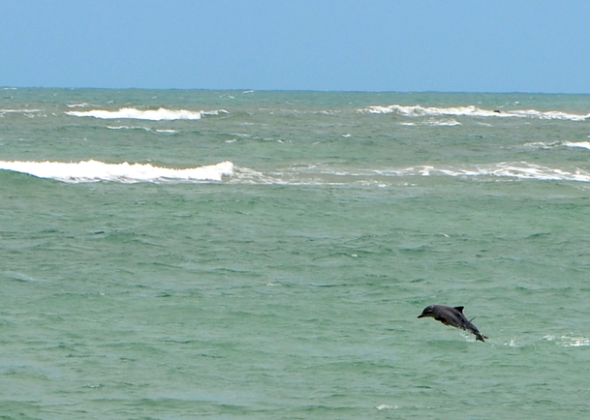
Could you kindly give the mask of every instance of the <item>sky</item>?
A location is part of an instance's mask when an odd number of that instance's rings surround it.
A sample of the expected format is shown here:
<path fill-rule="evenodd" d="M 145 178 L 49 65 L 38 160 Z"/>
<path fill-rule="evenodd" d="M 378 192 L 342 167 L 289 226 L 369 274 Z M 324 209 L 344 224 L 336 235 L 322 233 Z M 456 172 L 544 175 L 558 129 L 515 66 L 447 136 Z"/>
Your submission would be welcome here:
<path fill-rule="evenodd" d="M 496 0 L 492 1 L 458 0 L 48 0 L 1 0 L 0 5 L 0 86 L 23 87 L 53 87 L 299 90 L 338 91 L 389 91 L 590 93 L 590 0 Z"/>

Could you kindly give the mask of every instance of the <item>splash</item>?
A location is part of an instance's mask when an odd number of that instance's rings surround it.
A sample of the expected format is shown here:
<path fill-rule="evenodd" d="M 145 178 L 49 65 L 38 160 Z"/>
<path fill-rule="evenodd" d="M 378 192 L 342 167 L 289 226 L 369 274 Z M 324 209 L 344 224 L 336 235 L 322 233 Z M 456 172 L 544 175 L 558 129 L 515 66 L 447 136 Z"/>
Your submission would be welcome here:
<path fill-rule="evenodd" d="M 553 335 L 547 335 L 542 338 L 548 341 L 553 341 L 557 344 L 563 347 L 573 347 L 590 346 L 590 339 L 586 337 L 580 336 L 562 335 L 561 337 L 557 337 Z"/>

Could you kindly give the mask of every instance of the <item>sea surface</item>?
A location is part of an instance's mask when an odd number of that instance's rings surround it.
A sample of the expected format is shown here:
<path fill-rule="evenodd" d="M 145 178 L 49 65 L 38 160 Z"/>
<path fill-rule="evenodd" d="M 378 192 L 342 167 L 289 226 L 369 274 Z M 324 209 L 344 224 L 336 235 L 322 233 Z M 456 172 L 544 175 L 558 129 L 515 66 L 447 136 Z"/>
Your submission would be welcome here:
<path fill-rule="evenodd" d="M 137 419 L 583 419 L 590 411 L 590 95 L 288 92 L 240 91 L 44 89 L 0 88 L 0 419 L 20 420 Z M 430 303 L 465 307 L 464 313 L 489 339 L 482 343 L 470 334 L 418 316 Z"/>

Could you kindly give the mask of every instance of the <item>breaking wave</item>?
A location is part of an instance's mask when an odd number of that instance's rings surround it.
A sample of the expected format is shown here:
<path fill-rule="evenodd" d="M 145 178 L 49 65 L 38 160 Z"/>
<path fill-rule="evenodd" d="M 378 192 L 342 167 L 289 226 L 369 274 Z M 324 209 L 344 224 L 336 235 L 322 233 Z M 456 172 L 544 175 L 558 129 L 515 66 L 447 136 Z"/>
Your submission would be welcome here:
<path fill-rule="evenodd" d="M 73 163 L 44 161 L 46 162 L 22 161 L 0 161 L 0 170 L 6 170 L 29 174 L 41 178 L 45 178 L 72 183 L 111 181 L 125 183 L 154 182 L 196 182 L 221 181 L 223 177 L 233 175 L 234 169 L 232 162 L 226 161 L 217 164 L 183 169 L 168 168 L 139 163 L 131 164 L 126 162 L 114 164 L 91 160 Z"/>
<path fill-rule="evenodd" d="M 553 149 L 562 148 L 583 149 L 590 150 L 590 142 L 586 141 L 577 142 L 567 141 L 556 141 L 554 142 L 533 142 L 524 144 L 525 149 L 526 148 L 544 150 L 549 150 Z"/>
<path fill-rule="evenodd" d="M 511 163 L 504 162 L 492 164 L 472 165 L 464 167 L 453 167 L 421 165 L 395 169 L 343 169 L 315 166 L 287 168 L 265 171 L 260 171 L 245 167 L 235 167 L 231 161 L 225 161 L 217 164 L 181 169 L 154 166 L 150 164 L 131 163 L 108 163 L 92 160 L 77 162 L 0 161 L 0 170 L 5 170 L 29 174 L 41 178 L 46 178 L 71 183 L 95 182 L 104 181 L 127 183 L 149 182 L 154 183 L 177 183 L 226 182 L 232 184 L 277 185 L 332 185 L 336 186 L 352 185 L 385 187 L 410 182 L 412 178 L 435 177 L 449 177 L 489 181 L 493 179 L 590 182 L 590 173 L 580 169 L 571 171 L 523 162 Z"/>
<path fill-rule="evenodd" d="M 134 108 L 122 108 L 116 111 L 102 110 L 98 109 L 85 111 L 69 111 L 65 114 L 77 117 L 92 117 L 100 119 L 132 119 L 157 121 L 184 120 L 199 120 L 204 116 L 216 116 L 220 114 L 228 114 L 226 110 L 201 111 L 179 110 L 173 110 L 165 108 L 161 108 L 154 110 L 142 110 Z"/>
<path fill-rule="evenodd" d="M 409 106 L 395 104 L 387 106 L 371 106 L 357 110 L 362 113 L 377 114 L 396 114 L 407 117 L 444 116 L 459 116 L 482 117 L 509 118 L 530 118 L 546 120 L 561 120 L 582 121 L 590 118 L 590 113 L 585 115 L 568 113 L 560 111 L 541 111 L 533 109 L 525 110 L 489 110 L 480 108 L 473 105 L 468 106 L 450 107 L 424 107 L 419 105 Z"/>
<path fill-rule="evenodd" d="M 565 141 L 564 146 L 572 148 L 580 148 L 590 150 L 590 142 L 586 141 L 582 141 L 584 142 L 566 142 Z"/>

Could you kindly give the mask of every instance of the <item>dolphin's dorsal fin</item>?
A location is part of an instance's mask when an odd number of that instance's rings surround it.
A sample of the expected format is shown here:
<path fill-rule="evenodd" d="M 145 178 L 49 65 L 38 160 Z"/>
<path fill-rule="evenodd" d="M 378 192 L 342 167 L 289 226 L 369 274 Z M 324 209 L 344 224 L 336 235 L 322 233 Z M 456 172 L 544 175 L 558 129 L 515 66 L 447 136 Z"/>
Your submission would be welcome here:
<path fill-rule="evenodd" d="M 454 307 L 454 309 L 455 309 L 462 313 L 462 312 L 464 308 L 463 306 L 457 306 L 459 307 Z"/>

